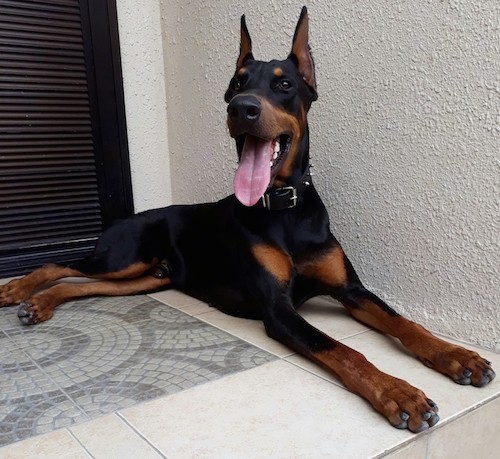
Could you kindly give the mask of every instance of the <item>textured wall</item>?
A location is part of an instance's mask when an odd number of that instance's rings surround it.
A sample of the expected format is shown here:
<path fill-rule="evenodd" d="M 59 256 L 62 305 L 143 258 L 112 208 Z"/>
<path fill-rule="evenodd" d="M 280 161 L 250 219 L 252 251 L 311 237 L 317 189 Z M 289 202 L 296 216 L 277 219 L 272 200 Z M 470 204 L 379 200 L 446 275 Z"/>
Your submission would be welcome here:
<path fill-rule="evenodd" d="M 158 0 L 145 0 L 139 9 L 135 0 L 117 0 L 118 17 L 128 136 L 135 210 L 140 211 L 151 208 L 164 206 L 171 203 L 170 165 L 168 154 L 168 143 L 165 81 L 164 72 L 164 59 L 161 26 L 160 4 Z"/>
<path fill-rule="evenodd" d="M 500 350 L 499 216 L 500 138 L 500 4 L 499 0 L 383 1 L 308 1 L 311 24 L 311 42 L 316 62 L 320 98 L 311 111 L 312 150 L 317 169 L 316 183 L 327 204 L 334 230 L 365 283 L 404 313 L 433 330 Z M 227 135 L 223 95 L 238 54 L 239 16 L 245 11 L 257 58 L 268 59 L 287 55 L 302 1 L 183 1 L 162 1 L 169 121 L 169 138 L 174 202 L 195 202 L 218 199 L 231 192 L 232 178 L 236 163 L 234 146 Z"/>

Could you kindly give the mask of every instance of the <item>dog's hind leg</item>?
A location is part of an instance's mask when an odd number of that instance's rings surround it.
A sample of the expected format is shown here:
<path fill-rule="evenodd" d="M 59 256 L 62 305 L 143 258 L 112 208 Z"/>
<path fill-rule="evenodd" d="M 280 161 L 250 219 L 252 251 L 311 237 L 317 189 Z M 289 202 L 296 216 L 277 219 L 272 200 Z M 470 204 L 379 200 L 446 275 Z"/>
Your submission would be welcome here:
<path fill-rule="evenodd" d="M 97 268 L 102 257 L 98 254 L 94 254 L 82 260 L 67 266 L 52 264 L 45 265 L 35 270 L 29 274 L 21 278 L 12 280 L 8 283 L 0 287 L 0 307 L 14 305 L 18 304 L 29 298 L 38 290 L 45 287 L 48 284 L 67 277 L 83 277 L 103 279 L 120 279 L 138 277 L 151 268 L 159 261 L 155 259 L 149 263 L 138 262 L 133 263 L 125 268 L 110 272 Z"/>
<path fill-rule="evenodd" d="M 134 278 L 127 278 L 117 279 L 117 273 L 110 273 L 107 279 L 100 281 L 85 283 L 62 283 L 52 286 L 41 293 L 33 296 L 20 304 L 18 311 L 18 317 L 24 325 L 32 325 L 49 319 L 53 316 L 54 310 L 57 306 L 69 300 L 81 297 L 98 295 L 107 296 L 123 296 L 153 291 L 170 285 L 170 278 L 163 276 L 159 277 L 152 274 L 146 274 L 140 277 Z"/>
<path fill-rule="evenodd" d="M 7 284 L 0 286 L 0 307 L 18 304 L 31 296 L 34 292 L 48 283 L 67 277 L 78 277 L 85 276 L 80 272 L 70 267 L 53 264 L 48 264 L 35 270 L 29 274 L 21 278 L 12 280 Z"/>

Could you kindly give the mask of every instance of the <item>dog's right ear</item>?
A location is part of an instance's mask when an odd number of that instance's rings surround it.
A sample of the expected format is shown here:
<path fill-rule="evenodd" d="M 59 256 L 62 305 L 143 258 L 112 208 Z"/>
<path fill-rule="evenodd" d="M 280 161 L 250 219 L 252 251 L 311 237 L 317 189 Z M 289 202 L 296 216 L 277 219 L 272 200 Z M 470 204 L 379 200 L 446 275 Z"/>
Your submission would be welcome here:
<path fill-rule="evenodd" d="M 318 96 L 316 86 L 314 63 L 308 41 L 309 29 L 309 21 L 307 9 L 305 5 L 302 9 L 300 17 L 295 30 L 293 41 L 292 50 L 289 56 L 295 63 L 305 82 L 310 89 L 314 100 L 317 100 Z"/>
<path fill-rule="evenodd" d="M 245 19 L 245 15 L 242 15 L 241 20 L 241 33 L 240 50 L 240 54 L 237 61 L 236 66 L 237 69 L 241 68 L 247 60 L 251 60 L 254 59 L 252 52 L 252 44 L 250 36 L 247 28 Z"/>

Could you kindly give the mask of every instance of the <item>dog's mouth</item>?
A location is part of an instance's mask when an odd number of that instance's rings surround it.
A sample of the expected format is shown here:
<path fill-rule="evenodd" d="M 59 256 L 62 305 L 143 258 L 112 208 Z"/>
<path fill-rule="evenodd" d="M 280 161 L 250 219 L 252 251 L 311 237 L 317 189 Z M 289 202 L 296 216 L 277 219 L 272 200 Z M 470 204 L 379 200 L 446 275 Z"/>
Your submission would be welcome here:
<path fill-rule="evenodd" d="M 273 176 L 277 173 L 279 169 L 281 164 L 287 155 L 290 149 L 291 141 L 291 137 L 286 134 L 282 134 L 277 138 L 273 141 L 274 145 L 273 150 L 273 154 L 272 158 L 270 162 L 271 174 Z"/>
<path fill-rule="evenodd" d="M 236 139 L 238 145 L 242 145 L 239 165 L 234 178 L 234 189 L 237 199 L 246 206 L 253 206 L 264 194 L 267 189 L 271 185 L 279 170 L 283 162 L 290 150 L 291 137 L 285 133 L 280 135 L 272 140 L 267 140 L 248 134 L 243 134 Z"/>

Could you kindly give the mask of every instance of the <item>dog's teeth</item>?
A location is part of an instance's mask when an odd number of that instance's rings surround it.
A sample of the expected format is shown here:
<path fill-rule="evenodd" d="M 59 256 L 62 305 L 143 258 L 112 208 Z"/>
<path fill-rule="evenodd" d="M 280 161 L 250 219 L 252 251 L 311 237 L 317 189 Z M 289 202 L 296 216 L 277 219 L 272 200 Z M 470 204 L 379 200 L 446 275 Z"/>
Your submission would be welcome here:
<path fill-rule="evenodd" d="M 278 152 L 275 151 L 273 155 L 273 160 L 276 160 L 278 157 Z"/>
<path fill-rule="evenodd" d="M 280 149 L 280 145 L 279 141 L 276 141 L 275 143 L 274 150 L 275 154 L 279 153 Z"/>
<path fill-rule="evenodd" d="M 270 161 L 270 167 L 274 166 L 273 165 L 273 161 Z"/>

